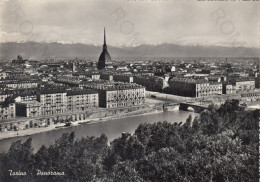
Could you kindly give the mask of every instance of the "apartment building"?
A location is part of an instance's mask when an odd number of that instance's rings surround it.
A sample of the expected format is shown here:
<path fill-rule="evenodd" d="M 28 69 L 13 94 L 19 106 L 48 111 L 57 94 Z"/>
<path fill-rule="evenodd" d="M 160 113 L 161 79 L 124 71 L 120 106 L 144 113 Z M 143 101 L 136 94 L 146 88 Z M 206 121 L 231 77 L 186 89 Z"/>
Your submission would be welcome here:
<path fill-rule="evenodd" d="M 40 89 L 40 94 L 37 95 L 37 98 L 40 103 L 41 103 L 41 107 L 42 115 L 50 115 L 64 113 L 67 111 L 67 94 L 65 90 L 59 89 L 42 89 L 41 91 Z"/>
<path fill-rule="evenodd" d="M 9 103 L 1 102 L 0 105 L 0 118 L 1 120 L 8 119 L 12 119 L 16 117 L 16 112 L 15 103 Z"/>
<path fill-rule="evenodd" d="M 86 111 L 90 109 L 97 108 L 99 103 L 98 99 L 98 92 L 89 90 L 72 90 L 67 92 L 67 111 L 69 112 L 82 111 Z"/>
<path fill-rule="evenodd" d="M 190 97 L 205 97 L 217 95 L 221 95 L 222 93 L 222 84 L 220 83 L 214 83 L 206 81 L 207 80 L 199 79 L 200 80 L 185 78 L 173 78 L 169 80 L 169 86 L 171 90 L 172 94 L 181 96 Z"/>
<path fill-rule="evenodd" d="M 110 108 L 121 107 L 125 107 L 137 105 L 142 104 L 145 102 L 145 87 L 142 86 L 137 84 L 132 83 L 116 82 L 92 82 L 85 84 L 85 87 L 97 90 L 99 94 L 99 106 L 101 107 Z"/>

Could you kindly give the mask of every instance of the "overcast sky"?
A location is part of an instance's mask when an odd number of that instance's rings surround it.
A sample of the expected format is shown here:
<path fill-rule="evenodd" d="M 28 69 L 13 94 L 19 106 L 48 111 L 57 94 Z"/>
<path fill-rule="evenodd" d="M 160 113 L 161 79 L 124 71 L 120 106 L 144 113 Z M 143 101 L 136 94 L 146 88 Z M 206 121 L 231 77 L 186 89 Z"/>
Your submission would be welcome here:
<path fill-rule="evenodd" d="M 103 41 L 103 27 L 106 26 L 107 40 L 107 44 L 116 46 L 127 45 L 174 43 L 185 45 L 195 44 L 208 45 L 242 46 L 253 47 L 258 47 L 258 11 L 257 2 L 199 2 L 191 0 L 181 1 L 175 0 L 87 0 L 6 0 L 2 3 L 0 27 L 1 33 L 1 42 L 19 42 L 30 41 L 43 42 L 82 43 L 102 45 Z"/>

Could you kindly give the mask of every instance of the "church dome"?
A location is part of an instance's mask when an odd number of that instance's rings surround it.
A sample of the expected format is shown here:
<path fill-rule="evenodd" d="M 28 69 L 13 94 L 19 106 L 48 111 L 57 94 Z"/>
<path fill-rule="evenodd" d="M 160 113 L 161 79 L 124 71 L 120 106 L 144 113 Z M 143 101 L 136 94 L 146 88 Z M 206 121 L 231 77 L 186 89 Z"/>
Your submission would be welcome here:
<path fill-rule="evenodd" d="M 103 50 L 101 54 L 100 55 L 98 63 L 98 69 L 102 69 L 106 67 L 105 66 L 106 62 L 110 62 L 111 60 L 110 54 L 109 54 L 107 50 Z"/>
<path fill-rule="evenodd" d="M 110 62 L 111 61 L 111 57 L 107 50 L 106 39 L 105 32 L 105 28 L 104 31 L 104 39 L 103 50 L 99 58 L 98 64 L 97 67 L 99 69 L 104 69 L 106 64 L 106 62 Z"/>

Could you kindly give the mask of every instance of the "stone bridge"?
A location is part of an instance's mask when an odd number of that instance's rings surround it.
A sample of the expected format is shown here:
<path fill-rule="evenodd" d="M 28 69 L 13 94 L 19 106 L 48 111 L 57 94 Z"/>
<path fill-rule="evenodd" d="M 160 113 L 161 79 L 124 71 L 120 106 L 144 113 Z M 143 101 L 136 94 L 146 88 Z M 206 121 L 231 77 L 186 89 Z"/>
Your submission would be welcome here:
<path fill-rule="evenodd" d="M 203 111 L 209 107 L 206 105 L 202 105 L 196 102 L 189 103 L 187 102 L 185 103 L 180 103 L 179 111 L 180 110 L 187 111 L 191 110 L 197 113 L 199 113 Z"/>

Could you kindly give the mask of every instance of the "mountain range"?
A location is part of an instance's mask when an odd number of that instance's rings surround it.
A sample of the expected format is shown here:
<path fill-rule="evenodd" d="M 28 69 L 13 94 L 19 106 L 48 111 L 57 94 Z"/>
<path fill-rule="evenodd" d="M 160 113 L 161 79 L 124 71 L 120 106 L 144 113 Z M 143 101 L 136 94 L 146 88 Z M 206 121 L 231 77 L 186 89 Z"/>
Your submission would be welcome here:
<path fill-rule="evenodd" d="M 122 47 L 108 46 L 108 50 L 112 58 L 113 59 L 125 57 L 126 58 L 140 58 L 173 57 L 260 57 L 260 48 L 236 47 L 212 46 L 191 45 L 187 46 L 167 43 L 168 44 L 150 45 L 145 44 L 133 47 Z M 10 42 L 5 43 L 0 43 L 0 54 L 1 58 L 14 59 L 19 55 L 26 59 L 46 59 L 54 58 L 71 59 L 75 58 L 86 59 L 97 59 L 102 51 L 102 46 L 98 46 L 89 44 L 73 44 L 51 43 L 26 42 L 22 43 Z"/>

